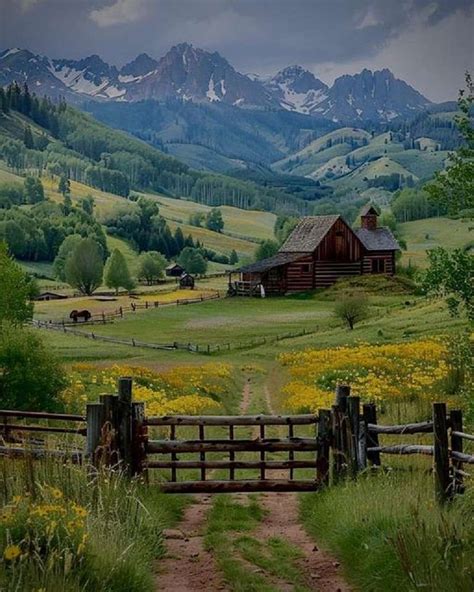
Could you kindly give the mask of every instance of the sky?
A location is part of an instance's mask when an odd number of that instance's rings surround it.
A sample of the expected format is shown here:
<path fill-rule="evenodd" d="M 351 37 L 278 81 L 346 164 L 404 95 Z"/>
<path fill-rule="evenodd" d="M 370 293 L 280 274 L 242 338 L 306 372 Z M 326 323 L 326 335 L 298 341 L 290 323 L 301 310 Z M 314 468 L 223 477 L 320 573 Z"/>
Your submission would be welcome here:
<path fill-rule="evenodd" d="M 144 51 L 155 58 L 161 57 L 174 44 L 186 42 L 210 51 L 218 51 L 239 71 L 267 76 L 288 65 L 298 64 L 309 69 L 319 78 L 330 85 L 341 74 L 353 74 L 365 68 L 374 69 L 388 68 L 433 101 L 454 100 L 463 84 L 465 70 L 474 71 L 474 0 L 0 0 L 0 49 L 19 47 L 57 58 L 79 58 L 96 53 L 109 63 L 120 66 Z"/>

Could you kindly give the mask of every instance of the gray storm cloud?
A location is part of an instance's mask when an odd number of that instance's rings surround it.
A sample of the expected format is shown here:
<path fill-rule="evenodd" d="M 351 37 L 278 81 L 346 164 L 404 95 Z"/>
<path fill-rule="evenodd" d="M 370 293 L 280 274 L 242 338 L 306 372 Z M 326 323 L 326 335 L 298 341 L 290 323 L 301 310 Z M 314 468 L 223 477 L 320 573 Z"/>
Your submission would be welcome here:
<path fill-rule="evenodd" d="M 119 65 L 144 52 L 159 58 L 174 44 L 186 41 L 212 51 L 218 51 L 241 71 L 268 74 L 289 64 L 298 63 L 309 68 L 327 82 L 343 72 L 351 72 L 360 67 L 389 67 L 400 77 L 404 77 L 432 99 L 441 100 L 455 97 L 457 87 L 461 85 L 463 72 L 474 65 L 474 50 L 472 38 L 474 0 L 153 0 L 0 0 L 1 13 L 0 40 L 2 47 L 20 46 L 55 57 L 78 58 L 95 52 L 107 61 Z M 421 69 L 419 85 L 413 63 Z"/>

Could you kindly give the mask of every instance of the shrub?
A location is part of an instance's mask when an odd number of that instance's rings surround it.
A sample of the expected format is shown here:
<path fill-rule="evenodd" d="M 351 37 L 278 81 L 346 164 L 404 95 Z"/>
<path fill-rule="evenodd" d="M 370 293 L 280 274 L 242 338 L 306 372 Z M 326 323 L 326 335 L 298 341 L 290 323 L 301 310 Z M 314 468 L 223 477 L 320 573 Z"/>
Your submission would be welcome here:
<path fill-rule="evenodd" d="M 59 411 L 62 407 L 60 395 L 66 384 L 62 368 L 39 337 L 29 330 L 20 329 L 10 323 L 5 322 L 0 325 L 0 399 L 4 408 L 46 411 Z"/>

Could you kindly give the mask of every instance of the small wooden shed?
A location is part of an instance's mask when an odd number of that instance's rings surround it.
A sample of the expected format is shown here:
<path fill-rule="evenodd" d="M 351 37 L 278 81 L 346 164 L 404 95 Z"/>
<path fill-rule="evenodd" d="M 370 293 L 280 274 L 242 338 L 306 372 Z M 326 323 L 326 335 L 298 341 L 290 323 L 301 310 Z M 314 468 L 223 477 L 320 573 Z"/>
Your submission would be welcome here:
<path fill-rule="evenodd" d="M 195 278 L 191 275 L 186 272 L 184 272 L 181 276 L 179 282 L 181 288 L 185 288 L 194 289 L 195 283 Z"/>
<path fill-rule="evenodd" d="M 66 295 L 48 291 L 46 291 L 41 293 L 34 299 L 37 301 L 41 301 L 60 300 L 65 299 L 68 297 Z"/>
<path fill-rule="evenodd" d="M 180 278 L 186 271 L 183 267 L 176 263 L 171 263 L 173 264 L 168 265 L 165 270 L 166 276 Z"/>

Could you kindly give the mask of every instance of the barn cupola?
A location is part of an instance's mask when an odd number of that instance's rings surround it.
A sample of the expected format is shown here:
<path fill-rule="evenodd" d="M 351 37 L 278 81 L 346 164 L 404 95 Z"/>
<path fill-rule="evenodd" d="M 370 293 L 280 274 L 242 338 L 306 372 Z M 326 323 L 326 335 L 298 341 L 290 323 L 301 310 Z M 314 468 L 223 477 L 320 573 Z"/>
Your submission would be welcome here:
<path fill-rule="evenodd" d="M 363 209 L 361 213 L 361 227 L 368 230 L 377 230 L 377 219 L 379 214 L 375 207 L 371 204 L 367 204 Z"/>

